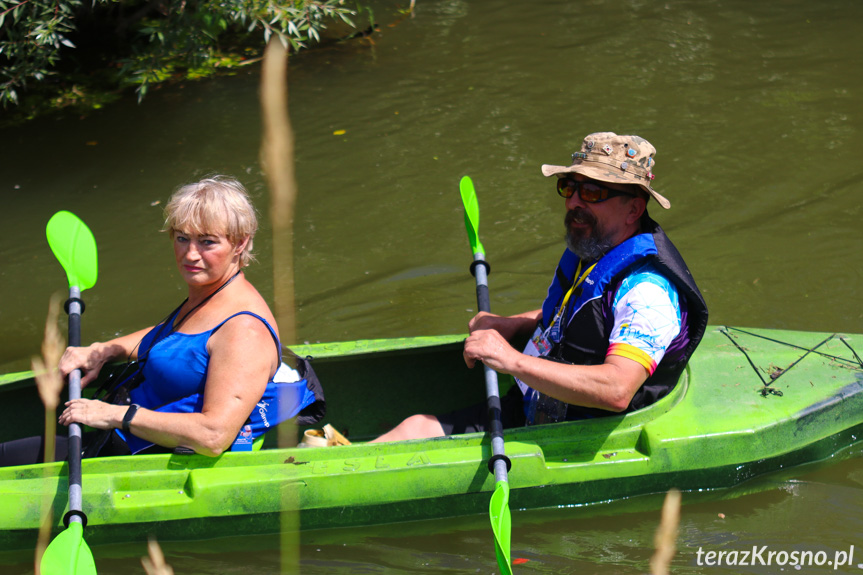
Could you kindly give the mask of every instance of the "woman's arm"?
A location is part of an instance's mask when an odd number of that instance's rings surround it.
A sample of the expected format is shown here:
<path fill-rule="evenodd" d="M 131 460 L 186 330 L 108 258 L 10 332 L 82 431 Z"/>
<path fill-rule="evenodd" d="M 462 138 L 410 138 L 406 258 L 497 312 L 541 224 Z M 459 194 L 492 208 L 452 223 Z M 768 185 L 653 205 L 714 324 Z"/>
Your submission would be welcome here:
<path fill-rule="evenodd" d="M 61 358 L 58 368 L 64 378 L 76 369 L 81 369 L 82 373 L 81 385 L 84 387 L 97 377 L 104 364 L 113 360 L 137 359 L 137 347 L 141 340 L 152 328 L 147 328 L 103 343 L 97 342 L 85 347 L 68 347 Z"/>
<path fill-rule="evenodd" d="M 267 383 L 278 367 L 278 351 L 269 332 L 260 320 L 248 315 L 240 315 L 227 322 L 209 339 L 208 350 L 210 354 L 202 411 L 198 413 L 166 413 L 143 409 L 138 410 L 130 426 L 131 432 L 138 437 L 165 447 L 184 446 L 204 455 L 216 456 L 229 449 L 243 425 L 264 393 Z M 60 418 L 60 423 L 66 425 L 74 421 L 98 428 L 120 428 L 128 407 L 83 399 L 67 403 L 67 408 Z"/>

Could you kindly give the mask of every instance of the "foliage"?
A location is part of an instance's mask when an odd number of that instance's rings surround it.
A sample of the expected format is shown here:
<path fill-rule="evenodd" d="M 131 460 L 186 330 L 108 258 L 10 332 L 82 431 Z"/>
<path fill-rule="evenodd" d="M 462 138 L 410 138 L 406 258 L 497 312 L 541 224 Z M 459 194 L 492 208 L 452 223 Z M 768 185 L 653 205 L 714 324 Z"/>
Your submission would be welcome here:
<path fill-rule="evenodd" d="M 40 81 L 53 73 L 53 68 L 58 59 L 61 45 L 74 49 L 74 45 L 67 36 L 74 30 L 73 19 L 75 11 L 81 4 L 81 0 L 68 0 L 61 2 L 50 0 L 0 0 L 0 78 L 0 101 L 4 106 L 10 103 L 18 103 L 18 89 L 26 85 L 26 80 L 30 78 Z"/>
<path fill-rule="evenodd" d="M 346 7 L 343 0 L 92 0 L 85 3 L 80 0 L 0 0 L 0 102 L 5 106 L 19 104 L 20 95 L 37 83 L 51 83 L 57 101 L 64 101 L 62 94 L 82 94 L 81 82 L 69 86 L 69 78 L 85 78 L 85 84 L 96 76 L 105 81 L 105 70 L 111 70 L 109 82 L 116 87 L 135 86 L 140 100 L 151 86 L 181 72 L 193 77 L 210 74 L 216 69 L 239 65 L 247 54 L 241 47 L 254 44 L 258 52 L 273 35 L 296 51 L 320 40 L 322 31 L 333 21 L 343 22 L 352 29 L 354 11 Z"/>

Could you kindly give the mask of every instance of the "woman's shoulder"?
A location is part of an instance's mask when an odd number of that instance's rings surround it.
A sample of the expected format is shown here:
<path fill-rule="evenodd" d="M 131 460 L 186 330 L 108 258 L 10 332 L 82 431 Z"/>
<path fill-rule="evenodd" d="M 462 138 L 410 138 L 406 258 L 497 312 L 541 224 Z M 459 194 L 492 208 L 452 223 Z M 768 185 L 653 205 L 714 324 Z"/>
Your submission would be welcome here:
<path fill-rule="evenodd" d="M 207 346 L 211 353 L 226 349 L 240 350 L 244 353 L 269 357 L 274 344 L 279 348 L 280 342 L 279 335 L 273 319 L 257 313 L 253 310 L 240 310 L 227 315 L 209 334 Z"/>
<path fill-rule="evenodd" d="M 268 332 L 270 327 L 278 334 L 278 329 L 274 315 L 260 293 L 249 283 L 245 282 L 245 286 L 231 297 L 220 309 L 222 319 L 219 323 L 224 327 L 232 327 L 238 329 L 263 329 Z"/>

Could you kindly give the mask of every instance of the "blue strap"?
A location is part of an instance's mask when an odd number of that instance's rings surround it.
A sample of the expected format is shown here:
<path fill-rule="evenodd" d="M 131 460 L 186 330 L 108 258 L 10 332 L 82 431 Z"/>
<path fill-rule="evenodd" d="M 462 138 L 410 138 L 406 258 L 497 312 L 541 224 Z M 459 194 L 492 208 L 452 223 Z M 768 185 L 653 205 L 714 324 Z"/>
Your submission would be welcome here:
<path fill-rule="evenodd" d="M 278 355 L 277 359 L 281 362 L 281 353 L 282 347 L 279 339 L 273 327 L 261 316 L 250 311 L 242 311 L 234 314 L 225 319 L 214 328 L 211 331 L 210 337 L 226 323 L 230 320 L 240 315 L 249 315 L 258 319 L 266 326 L 272 337 L 276 345 Z"/>

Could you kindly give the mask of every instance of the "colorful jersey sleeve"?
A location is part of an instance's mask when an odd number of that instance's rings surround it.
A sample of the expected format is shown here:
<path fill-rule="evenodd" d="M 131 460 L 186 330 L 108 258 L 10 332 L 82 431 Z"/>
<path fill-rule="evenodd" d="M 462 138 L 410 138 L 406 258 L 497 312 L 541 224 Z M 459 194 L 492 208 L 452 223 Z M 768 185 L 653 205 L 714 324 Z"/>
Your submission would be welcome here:
<path fill-rule="evenodd" d="M 674 284 L 661 275 L 648 263 L 637 269 L 623 281 L 615 296 L 613 304 L 614 324 L 609 341 L 608 355 L 616 355 L 629 358 L 642 364 L 651 375 L 663 357 L 668 346 L 680 332 L 681 324 L 681 317 L 678 292 Z"/>

